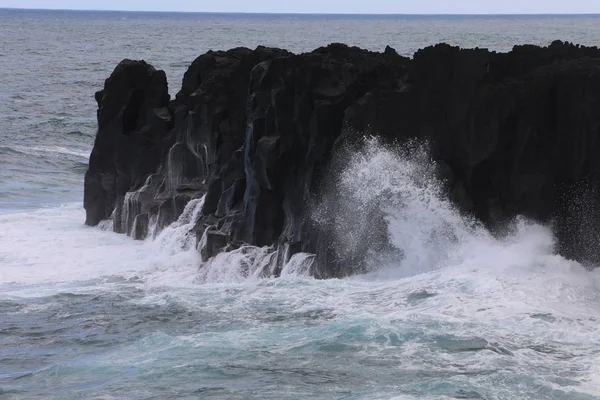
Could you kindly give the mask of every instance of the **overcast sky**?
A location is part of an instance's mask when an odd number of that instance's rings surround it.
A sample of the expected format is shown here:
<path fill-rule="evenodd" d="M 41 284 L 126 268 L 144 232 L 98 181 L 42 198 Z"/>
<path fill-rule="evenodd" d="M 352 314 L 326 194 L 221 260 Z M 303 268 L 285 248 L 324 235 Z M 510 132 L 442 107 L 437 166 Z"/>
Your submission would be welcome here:
<path fill-rule="evenodd" d="M 271 12 L 300 13 L 386 13 L 411 14 L 464 13 L 468 14 L 507 13 L 600 13 L 600 0 L 292 0 L 142 0 L 0 0 L 0 7 L 70 9 L 168 11 L 225 12 Z"/>

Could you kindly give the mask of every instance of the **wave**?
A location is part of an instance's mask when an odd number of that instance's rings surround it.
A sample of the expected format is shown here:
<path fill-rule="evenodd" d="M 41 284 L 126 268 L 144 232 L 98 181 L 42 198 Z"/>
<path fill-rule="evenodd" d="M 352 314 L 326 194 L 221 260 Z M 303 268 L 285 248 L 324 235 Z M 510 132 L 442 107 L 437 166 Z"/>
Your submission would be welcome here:
<path fill-rule="evenodd" d="M 86 338 L 110 345 L 105 355 L 65 362 L 63 357 L 52 365 L 77 365 L 62 372 L 77 382 L 87 382 L 99 364 L 119 378 L 128 366 L 172 369 L 174 359 L 188 366 L 202 359 L 214 366 L 222 365 L 224 359 L 239 372 L 260 370 L 283 375 L 299 387 L 309 378 L 328 390 L 338 384 L 360 391 L 355 382 L 393 382 L 392 386 L 373 385 L 370 390 L 390 399 L 401 390 L 416 394 L 414 398 L 470 397 L 541 398 L 590 398 L 600 395 L 599 371 L 600 270 L 590 271 L 555 254 L 552 232 L 547 228 L 519 218 L 503 237 L 495 237 L 475 222 L 459 214 L 443 196 L 423 148 L 402 152 L 372 142 L 347 163 L 333 192 L 350 205 L 335 216 L 344 227 L 354 220 L 357 227 L 370 214 L 359 206 L 375 202 L 385 215 L 391 244 L 384 258 L 372 253 L 368 272 L 345 279 L 317 280 L 309 275 L 314 255 L 301 253 L 293 256 L 276 279 L 269 269 L 276 254 L 274 249 L 245 246 L 219 255 L 203 265 L 200 261 L 194 227 L 203 199 L 191 200 L 177 222 L 141 242 L 113 233 L 109 221 L 101 229 L 85 227 L 81 203 L 23 213 L 0 215 L 0 303 L 22 307 L 7 316 L 15 321 L 48 314 L 48 321 L 71 321 L 72 313 L 118 332 L 97 337 L 95 328 Z M 121 346 L 121 333 L 130 334 L 129 326 L 143 326 L 144 332 Z M 61 335 L 62 341 L 81 334 L 73 321 L 74 333 Z M 41 369 L 35 376 L 49 376 L 55 369 Z M 101 319 L 88 315 L 91 301 Z M 355 239 L 338 231 L 338 241 Z M 208 371 L 205 381 L 212 382 Z"/>
<path fill-rule="evenodd" d="M 374 204 L 384 216 L 386 234 L 390 246 L 378 252 L 366 248 L 370 268 L 363 274 L 352 279 L 377 280 L 402 280 L 422 274 L 434 273 L 443 274 L 451 268 L 478 271 L 499 271 L 512 268 L 535 269 L 580 270 L 581 266 L 555 254 L 553 234 L 549 229 L 521 219 L 514 220 L 512 229 L 504 237 L 494 237 L 475 221 L 461 215 L 443 195 L 442 184 L 435 176 L 435 166 L 428 161 L 426 147 L 416 146 L 399 151 L 371 140 L 360 152 L 352 154 L 335 184 L 332 194 L 336 199 L 334 219 L 339 229 L 335 233 L 336 243 L 343 249 L 357 247 L 357 229 L 367 225 L 372 212 L 369 208 Z M 4 260 L 13 259 L 11 275 L 3 265 L 6 282 L 35 282 L 35 277 L 69 281 L 91 277 L 106 276 L 110 274 L 150 268 L 159 264 L 173 266 L 177 257 L 185 260 L 186 280 L 195 284 L 232 283 L 270 279 L 274 276 L 273 266 L 277 255 L 274 248 L 245 246 L 233 251 L 220 254 L 203 265 L 198 252 L 203 240 L 197 245 L 194 224 L 202 208 L 203 199 L 190 201 L 177 222 L 159 232 L 154 231 L 151 224 L 149 239 L 141 243 L 112 233 L 110 221 L 102 222 L 100 230 L 82 226 L 84 216 L 80 203 L 32 212 L 0 215 L 0 223 L 4 226 L 3 241 Z M 281 273 L 282 278 L 308 278 L 314 255 L 301 253 L 288 260 Z M 55 146 L 28 148 L 30 152 L 49 152 L 87 157 L 86 153 Z M 113 251 L 98 250 L 97 245 L 104 242 L 117 247 Z M 314 217 L 317 221 L 324 215 L 317 213 Z M 324 207 L 322 212 L 331 213 L 331 209 Z"/>
<path fill-rule="evenodd" d="M 33 156 L 62 155 L 66 155 L 88 159 L 91 150 L 75 149 L 58 146 L 36 146 L 14 145 L 9 145 L 7 146 L 0 146 L 0 150 L 8 151 Z"/>
<path fill-rule="evenodd" d="M 377 282 L 420 282 L 433 279 L 444 281 L 452 276 L 463 281 L 480 281 L 485 275 L 490 281 L 476 289 L 485 293 L 493 282 L 505 281 L 507 287 L 520 287 L 532 281 L 547 288 L 555 281 L 556 293 L 580 296 L 585 292 L 590 305 L 600 302 L 600 278 L 596 271 L 586 271 L 580 264 L 562 258 L 554 252 L 554 239 L 550 229 L 518 218 L 509 233 L 499 238 L 493 236 L 471 219 L 461 216 L 440 193 L 441 182 L 434 177 L 433 170 L 425 161 L 426 150 L 412 148 L 410 157 L 371 141 L 360 154 L 355 154 L 340 176 L 335 195 L 348 206 L 339 208 L 336 219 L 340 227 L 338 242 L 353 246 L 355 237 L 347 233 L 350 222 L 360 227 L 370 215 L 365 205 L 375 202 L 385 213 L 388 237 L 392 246 L 385 254 L 370 253 L 371 268 L 363 274 L 350 278 L 350 281 Z M 149 283 L 167 286 L 209 284 L 236 284 L 272 280 L 276 251 L 269 247 L 259 248 L 248 246 L 220 254 L 206 263 L 201 263 L 194 227 L 195 221 L 202 208 L 203 199 L 190 201 L 177 222 L 159 232 L 152 232 L 146 241 L 140 242 L 113 233 L 111 224 L 106 220 L 99 229 L 83 227 L 84 213 L 80 203 L 23 213 L 0 214 L 0 224 L 4 228 L 0 234 L 0 255 L 3 283 L 26 284 L 82 281 L 110 276 L 142 277 Z M 309 279 L 314 255 L 301 253 L 290 258 L 280 274 L 282 279 Z M 552 292 L 545 292 L 546 301 Z M 559 303 L 560 297 L 551 301 Z"/>
<path fill-rule="evenodd" d="M 75 137 L 89 138 L 91 135 L 90 133 L 86 133 L 80 130 L 75 130 L 65 133 L 70 137 L 76 136 Z"/>

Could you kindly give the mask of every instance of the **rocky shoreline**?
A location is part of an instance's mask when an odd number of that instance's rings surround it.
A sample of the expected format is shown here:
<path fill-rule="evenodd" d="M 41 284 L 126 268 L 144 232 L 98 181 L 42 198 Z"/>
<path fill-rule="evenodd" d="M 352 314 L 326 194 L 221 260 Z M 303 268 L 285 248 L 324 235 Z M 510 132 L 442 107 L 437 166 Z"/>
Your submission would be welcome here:
<path fill-rule="evenodd" d="M 295 253 L 311 253 L 312 274 L 321 278 L 346 276 L 360 269 L 362 249 L 344 255 L 333 246 L 330 229 L 308 217 L 310 204 L 319 198 L 328 175 L 332 173 L 332 154 L 343 145 L 357 145 L 363 136 L 378 136 L 383 142 L 401 144 L 412 139 L 430 142 L 431 156 L 453 202 L 463 212 L 477 218 L 492 231 L 499 231 L 518 214 L 553 227 L 561 255 L 592 265 L 600 261 L 597 249 L 600 232 L 600 213 L 597 206 L 600 173 L 600 49 L 555 41 L 549 47 L 517 46 L 508 54 L 479 49 L 463 49 L 441 44 L 418 51 L 412 59 L 402 57 L 389 47 L 380 54 L 336 43 L 298 56 L 281 49 L 259 47 L 253 50 L 243 48 L 207 53 L 195 59 L 185 74 L 180 92 L 171 100 L 165 73 L 142 61 L 122 60 L 96 95 L 98 106 L 98 132 L 85 179 L 84 202 L 87 226 L 112 218 L 114 230 L 141 239 L 177 220 L 190 200 L 204 197 L 203 207 L 194 227 L 203 261 L 245 245 L 270 246 L 277 251 L 269 271 L 275 276 Z M 373 215 L 364 246 L 385 246 L 385 226 L 381 216 Z"/>

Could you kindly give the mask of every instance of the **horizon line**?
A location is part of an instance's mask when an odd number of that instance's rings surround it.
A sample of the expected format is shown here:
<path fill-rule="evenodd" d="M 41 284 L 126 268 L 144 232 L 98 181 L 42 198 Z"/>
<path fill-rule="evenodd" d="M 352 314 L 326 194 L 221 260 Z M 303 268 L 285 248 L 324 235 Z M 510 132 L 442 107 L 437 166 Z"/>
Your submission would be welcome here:
<path fill-rule="evenodd" d="M 242 11 L 238 12 L 234 11 L 192 11 L 170 10 L 126 10 L 104 9 L 78 9 L 56 8 L 34 8 L 12 7 L 0 7 L 0 10 L 23 11 L 53 11 L 76 12 L 111 12 L 161 14 L 189 14 L 222 15 L 262 15 L 285 16 L 301 15 L 308 16 L 600 16 L 600 12 L 580 13 L 335 13 L 327 12 L 323 13 L 311 12 L 270 12 L 258 11 L 246 12 Z"/>

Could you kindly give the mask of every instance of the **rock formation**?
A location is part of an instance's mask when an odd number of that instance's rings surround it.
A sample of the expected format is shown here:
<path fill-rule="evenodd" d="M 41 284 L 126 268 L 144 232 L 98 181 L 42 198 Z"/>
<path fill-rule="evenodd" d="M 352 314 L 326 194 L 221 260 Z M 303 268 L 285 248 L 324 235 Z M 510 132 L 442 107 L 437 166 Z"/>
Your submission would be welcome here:
<path fill-rule="evenodd" d="M 271 246 L 278 251 L 271 270 L 275 275 L 293 254 L 303 252 L 316 254 L 313 273 L 322 278 L 347 275 L 359 269 L 361 249 L 348 256 L 335 253 L 327 227 L 316 225 L 308 215 L 310 203 L 319 196 L 322 182 L 328 175 L 334 149 L 363 135 L 376 135 L 387 141 L 400 142 L 413 138 L 428 140 L 432 146 L 432 156 L 441 165 L 450 196 L 463 211 L 471 213 L 493 229 L 519 214 L 554 226 L 562 255 L 591 263 L 600 261 L 595 248 L 600 234 L 596 195 L 600 178 L 600 97 L 600 50 L 555 41 L 550 47 L 518 46 L 506 54 L 480 49 L 461 49 L 442 44 L 418 51 L 411 60 L 400 56 L 389 46 L 382 54 L 335 44 L 298 56 L 284 50 L 260 47 L 253 51 L 245 48 L 206 53 L 195 60 L 185 74 L 180 92 L 170 101 L 165 74 L 142 61 L 123 60 L 96 95 L 98 106 L 98 132 L 85 179 L 84 203 L 88 226 L 112 217 L 115 231 L 141 239 L 147 236 L 152 225 L 159 230 L 176 220 L 191 199 L 206 196 L 195 228 L 198 239 L 202 238 L 201 255 L 205 261 L 221 252 L 244 245 Z M 374 214 L 370 236 L 377 236 L 379 218 Z M 385 235 L 366 241 L 384 243 Z"/>

